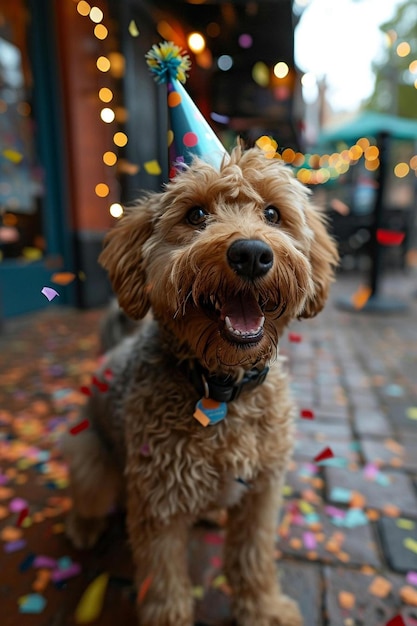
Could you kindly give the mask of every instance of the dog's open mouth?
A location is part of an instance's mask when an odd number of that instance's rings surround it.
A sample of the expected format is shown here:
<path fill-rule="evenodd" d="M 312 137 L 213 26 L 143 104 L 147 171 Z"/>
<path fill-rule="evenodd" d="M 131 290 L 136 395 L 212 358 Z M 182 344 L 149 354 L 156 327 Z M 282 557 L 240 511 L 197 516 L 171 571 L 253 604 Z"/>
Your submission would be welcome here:
<path fill-rule="evenodd" d="M 236 344 L 251 344 L 258 343 L 263 337 L 263 330 L 265 318 L 261 307 L 254 295 L 250 292 L 241 292 L 237 294 L 230 294 L 225 296 L 224 301 L 220 301 L 217 296 L 211 295 L 208 300 L 200 300 L 202 307 L 208 316 L 215 319 L 219 322 L 222 334 L 230 341 Z"/>

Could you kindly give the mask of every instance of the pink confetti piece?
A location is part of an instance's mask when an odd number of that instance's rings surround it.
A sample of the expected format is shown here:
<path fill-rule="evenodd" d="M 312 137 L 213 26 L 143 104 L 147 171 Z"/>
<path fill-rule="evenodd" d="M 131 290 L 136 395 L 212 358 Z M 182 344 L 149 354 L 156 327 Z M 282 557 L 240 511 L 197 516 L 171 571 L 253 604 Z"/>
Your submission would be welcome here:
<path fill-rule="evenodd" d="M 416 586 L 417 586 L 417 572 L 411 571 L 409 571 L 406 576 L 406 579 L 408 583 L 413 585 Z"/>
<path fill-rule="evenodd" d="M 40 568 L 51 569 L 55 569 L 57 566 L 57 561 L 54 559 L 50 557 L 42 555 L 37 555 L 39 556 L 36 556 L 33 562 L 33 567 L 37 569 Z"/>
<path fill-rule="evenodd" d="M 291 343 L 299 343 L 302 341 L 302 337 L 300 334 L 294 333 L 289 333 L 288 338 Z"/>
<path fill-rule="evenodd" d="M 9 510 L 13 513 L 19 513 L 24 510 L 28 508 L 28 502 L 22 498 L 13 498 L 9 503 Z"/>
<path fill-rule="evenodd" d="M 310 532 L 311 531 L 307 531 L 303 533 L 303 541 L 304 545 L 307 550 L 315 550 L 317 546 L 317 541 L 315 536 L 314 533 Z"/>
<path fill-rule="evenodd" d="M 378 475 L 379 471 L 378 467 L 371 463 L 367 463 L 369 464 L 366 464 L 363 470 L 364 477 L 370 480 L 373 480 Z"/>
<path fill-rule="evenodd" d="M 54 582 L 60 582 L 76 576 L 81 573 L 81 568 L 80 564 L 76 563 L 72 563 L 70 566 L 64 569 L 57 569 L 52 572 L 51 579 Z"/>
<path fill-rule="evenodd" d="M 346 514 L 345 510 L 330 505 L 326 505 L 324 508 L 325 513 L 331 517 L 344 518 Z"/>
<path fill-rule="evenodd" d="M 59 293 L 54 289 L 46 286 L 42 288 L 41 292 L 49 301 L 53 300 L 56 296 L 59 296 Z"/>

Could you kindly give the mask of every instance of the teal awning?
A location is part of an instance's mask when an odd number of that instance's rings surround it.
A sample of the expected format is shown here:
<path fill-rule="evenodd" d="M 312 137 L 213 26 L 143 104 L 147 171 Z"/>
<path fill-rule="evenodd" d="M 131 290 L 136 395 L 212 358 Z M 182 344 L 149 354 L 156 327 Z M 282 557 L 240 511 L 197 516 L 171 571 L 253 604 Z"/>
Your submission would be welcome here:
<path fill-rule="evenodd" d="M 319 144 L 332 143 L 339 141 L 354 142 L 363 137 L 376 137 L 379 133 L 386 132 L 395 139 L 406 140 L 410 140 L 417 139 L 417 120 L 402 118 L 390 115 L 369 111 L 364 111 L 355 118 L 344 124 L 324 129 L 321 134 L 318 141 Z"/>

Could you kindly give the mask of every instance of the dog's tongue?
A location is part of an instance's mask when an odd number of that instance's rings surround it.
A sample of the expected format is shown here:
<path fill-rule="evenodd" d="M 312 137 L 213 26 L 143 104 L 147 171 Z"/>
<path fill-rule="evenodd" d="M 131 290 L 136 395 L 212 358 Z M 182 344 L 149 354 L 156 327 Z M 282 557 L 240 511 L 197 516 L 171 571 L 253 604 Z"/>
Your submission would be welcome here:
<path fill-rule="evenodd" d="M 226 320 L 228 318 L 232 329 L 243 334 L 254 334 L 259 331 L 263 324 L 264 318 L 263 314 L 256 300 L 252 294 L 248 293 L 243 293 L 233 296 L 229 296 L 227 301 L 224 304 L 221 311 L 221 317 Z"/>

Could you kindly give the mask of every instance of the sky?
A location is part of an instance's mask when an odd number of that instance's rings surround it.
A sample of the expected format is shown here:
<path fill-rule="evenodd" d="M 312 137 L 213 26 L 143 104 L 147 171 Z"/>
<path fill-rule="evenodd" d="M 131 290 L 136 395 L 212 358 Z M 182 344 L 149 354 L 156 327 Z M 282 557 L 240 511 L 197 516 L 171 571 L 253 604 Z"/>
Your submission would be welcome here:
<path fill-rule="evenodd" d="M 303 95 L 309 101 L 317 94 L 314 77 L 326 77 L 328 101 L 335 112 L 344 111 L 354 111 L 359 108 L 361 102 L 373 93 L 374 75 L 371 67 L 372 61 L 381 58 L 386 42 L 378 26 L 387 21 L 395 14 L 395 8 L 404 0 L 295 0 L 295 5 L 307 5 L 303 12 L 295 33 L 295 62 L 301 71 L 308 73 L 305 81 L 308 85 L 303 88 Z"/>

